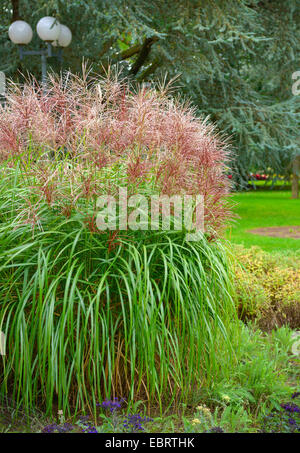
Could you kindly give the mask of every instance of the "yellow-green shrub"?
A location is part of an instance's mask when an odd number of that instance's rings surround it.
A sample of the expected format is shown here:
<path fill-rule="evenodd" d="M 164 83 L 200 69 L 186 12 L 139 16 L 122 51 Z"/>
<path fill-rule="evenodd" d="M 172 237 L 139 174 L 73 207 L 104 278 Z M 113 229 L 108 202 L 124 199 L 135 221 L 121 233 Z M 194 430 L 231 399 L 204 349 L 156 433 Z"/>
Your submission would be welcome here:
<path fill-rule="evenodd" d="M 234 250 L 237 259 L 234 263 L 235 277 L 236 298 L 239 315 L 244 321 L 256 319 L 261 328 L 268 331 L 283 325 L 288 325 L 292 328 L 300 328 L 300 254 L 284 255 L 280 253 L 272 254 L 265 252 L 258 247 L 254 247 L 247 249 L 237 245 Z"/>

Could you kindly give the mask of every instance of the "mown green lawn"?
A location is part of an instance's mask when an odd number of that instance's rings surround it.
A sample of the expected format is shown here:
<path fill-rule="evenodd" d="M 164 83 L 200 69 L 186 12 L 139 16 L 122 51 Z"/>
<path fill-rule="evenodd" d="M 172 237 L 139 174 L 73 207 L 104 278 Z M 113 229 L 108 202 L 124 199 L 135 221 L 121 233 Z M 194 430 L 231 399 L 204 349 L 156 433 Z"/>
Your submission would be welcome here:
<path fill-rule="evenodd" d="M 290 191 L 261 191 L 252 191 L 234 194 L 231 199 L 236 203 L 235 210 L 239 217 L 227 231 L 227 238 L 234 243 L 242 244 L 246 247 L 250 247 L 256 245 L 267 251 L 288 251 L 286 250 L 300 251 L 300 239 L 279 238 L 263 236 L 247 232 L 248 230 L 261 227 L 284 226 L 300 226 L 300 199 L 292 199 Z"/>

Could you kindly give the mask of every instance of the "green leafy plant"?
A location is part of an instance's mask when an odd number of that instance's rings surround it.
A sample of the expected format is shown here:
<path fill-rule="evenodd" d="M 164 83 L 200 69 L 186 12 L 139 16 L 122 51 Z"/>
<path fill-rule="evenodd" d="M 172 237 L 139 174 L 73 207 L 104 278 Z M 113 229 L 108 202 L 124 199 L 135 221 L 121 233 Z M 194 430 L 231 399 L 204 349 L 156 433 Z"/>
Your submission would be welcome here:
<path fill-rule="evenodd" d="M 252 247 L 251 249 L 235 246 L 234 251 L 236 258 L 235 272 L 236 276 L 235 281 L 236 297 L 240 318 L 246 321 L 256 319 L 259 325 L 263 330 L 270 331 L 276 327 L 287 325 L 295 329 L 300 328 L 300 279 L 298 270 L 300 261 L 298 254 L 296 253 L 290 256 L 281 254 L 270 254 L 257 247 Z"/>
<path fill-rule="evenodd" d="M 246 410 L 242 406 L 238 407 L 226 406 L 222 408 L 218 407 L 212 412 L 206 405 L 200 405 L 196 408 L 196 412 L 192 420 L 184 419 L 185 432 L 202 432 L 211 433 L 234 432 L 245 432 L 249 430 L 250 418 Z M 229 401 L 229 397 L 225 396 L 225 401 Z"/>

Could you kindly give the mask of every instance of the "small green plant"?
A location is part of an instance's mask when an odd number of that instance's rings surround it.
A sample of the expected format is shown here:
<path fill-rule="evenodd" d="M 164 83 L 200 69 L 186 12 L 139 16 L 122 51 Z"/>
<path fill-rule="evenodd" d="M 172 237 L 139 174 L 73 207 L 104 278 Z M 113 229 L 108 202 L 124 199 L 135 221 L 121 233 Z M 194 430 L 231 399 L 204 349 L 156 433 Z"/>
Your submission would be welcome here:
<path fill-rule="evenodd" d="M 233 248 L 235 256 L 235 279 L 236 301 L 240 318 L 246 321 L 253 320 L 257 320 L 259 327 L 268 332 L 277 327 L 287 325 L 295 329 L 300 328 L 300 278 L 299 274 L 300 258 L 298 253 L 284 255 L 282 254 L 272 254 L 265 252 L 256 246 L 249 249 L 237 246 Z"/>
<path fill-rule="evenodd" d="M 230 406 L 230 399 L 228 395 L 223 395 L 223 407 L 216 407 L 213 411 L 204 405 L 198 405 L 192 420 L 184 419 L 185 432 L 197 432 L 216 433 L 229 432 L 245 432 L 249 430 L 250 418 L 246 410 L 242 407 Z"/>
<path fill-rule="evenodd" d="M 291 397 L 292 401 L 280 404 L 280 408 L 274 410 L 270 413 L 266 415 L 262 418 L 262 425 L 261 432 L 266 433 L 300 433 L 300 409 L 299 405 L 300 399 L 300 392 L 295 392 Z"/>

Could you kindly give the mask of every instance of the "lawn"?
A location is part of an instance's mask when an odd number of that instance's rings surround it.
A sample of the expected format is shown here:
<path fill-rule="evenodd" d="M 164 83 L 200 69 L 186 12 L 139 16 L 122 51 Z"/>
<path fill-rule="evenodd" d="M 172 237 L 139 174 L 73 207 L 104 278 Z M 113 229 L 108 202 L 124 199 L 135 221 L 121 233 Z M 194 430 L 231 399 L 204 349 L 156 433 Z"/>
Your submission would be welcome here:
<path fill-rule="evenodd" d="M 248 191 L 250 192 L 236 193 L 231 197 L 236 204 L 235 211 L 239 217 L 231 227 L 227 230 L 227 236 L 233 243 L 242 244 L 246 247 L 250 247 L 254 245 L 260 246 L 263 250 L 271 252 L 273 251 L 300 250 L 300 243 L 299 239 L 270 237 L 249 233 L 248 230 L 261 227 L 284 226 L 300 226 L 300 199 L 292 199 L 290 191 Z"/>

